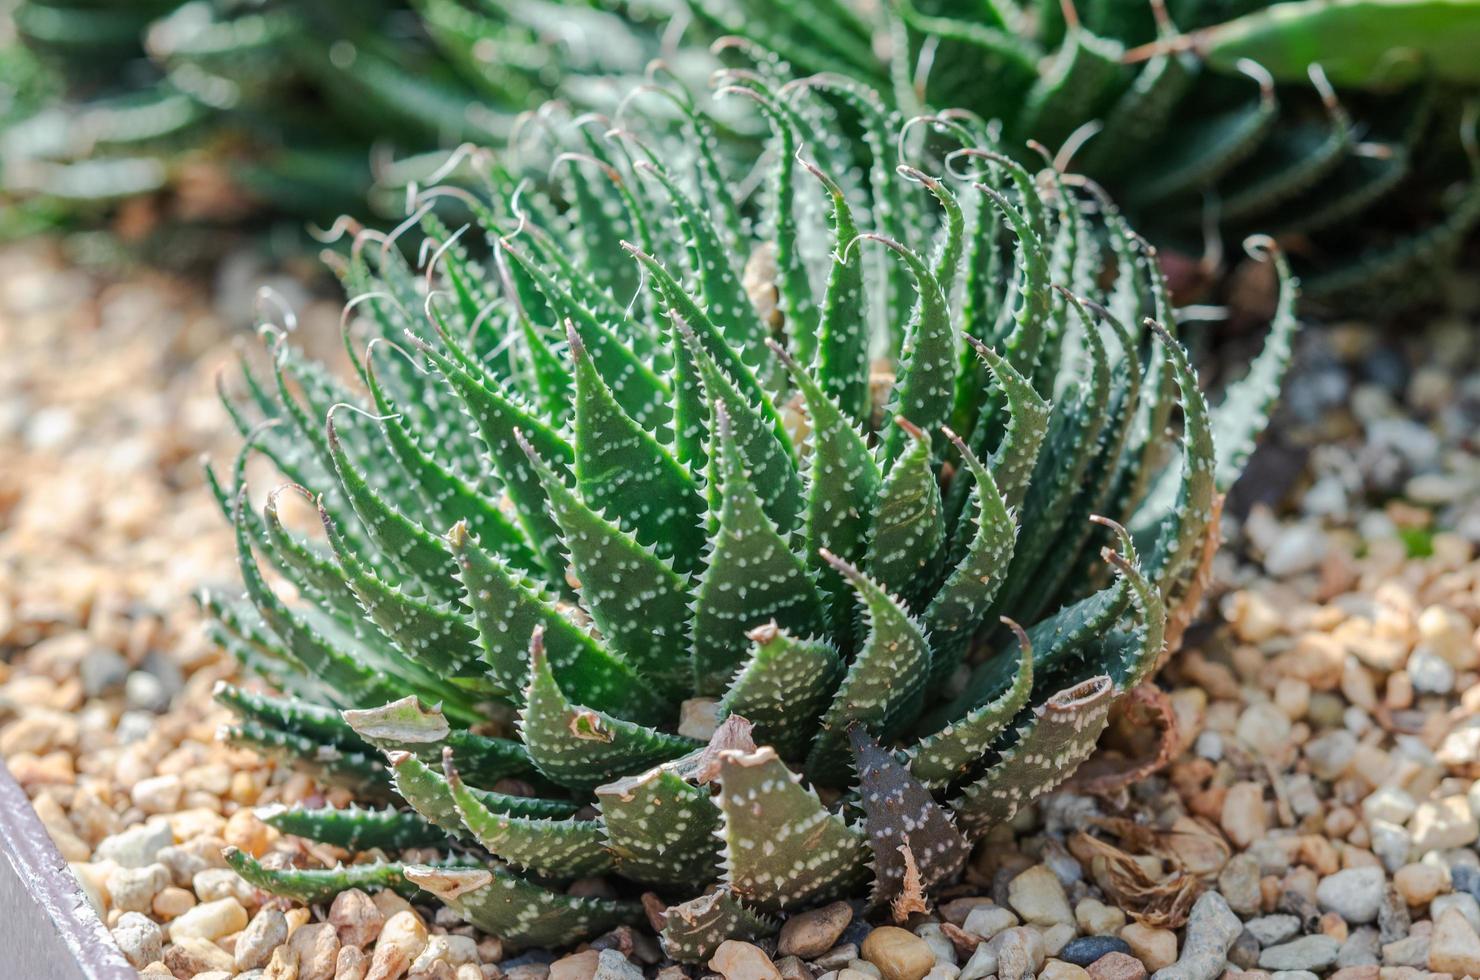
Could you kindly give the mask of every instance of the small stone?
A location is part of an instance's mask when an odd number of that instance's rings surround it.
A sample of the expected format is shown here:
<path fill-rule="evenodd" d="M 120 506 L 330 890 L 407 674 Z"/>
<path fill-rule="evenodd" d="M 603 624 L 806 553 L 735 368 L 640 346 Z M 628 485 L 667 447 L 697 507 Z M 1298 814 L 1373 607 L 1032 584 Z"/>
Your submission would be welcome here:
<path fill-rule="evenodd" d="M 213 970 L 231 971 L 234 966 L 232 956 L 209 940 L 198 937 L 188 936 L 174 942 L 164 950 L 163 962 L 178 976 L 182 975 L 190 977 Z"/>
<path fill-rule="evenodd" d="M 851 907 L 845 902 L 838 901 L 826 906 L 797 914 L 788 919 L 781 929 L 777 945 L 777 953 L 782 956 L 793 955 L 808 960 L 820 955 L 834 946 L 852 920 L 853 914 Z"/>
<path fill-rule="evenodd" d="M 336 958 L 334 980 L 365 980 L 370 966 L 370 960 L 367 954 L 359 948 L 347 945 L 342 945 Z M 478 980 L 482 980 L 481 971 Z"/>
<path fill-rule="evenodd" d="M 1262 757 L 1276 758 L 1288 751 L 1291 723 L 1290 716 L 1273 703 L 1259 702 L 1249 705 L 1240 715 L 1235 732 L 1237 738 Z"/>
<path fill-rule="evenodd" d="M 1034 975 L 1042 966 L 1046 958 L 1043 940 L 1039 933 L 1026 927 L 1014 927 L 1001 932 L 988 943 L 996 956 L 998 980 L 1032 980 Z"/>
<path fill-rule="evenodd" d="M 360 889 L 349 889 L 336 896 L 330 908 L 328 919 L 336 928 L 341 944 L 362 948 L 369 946 L 380 933 L 385 923 L 385 917 L 368 894 Z"/>
<path fill-rule="evenodd" d="M 1380 820 L 1371 820 L 1369 827 L 1372 851 L 1382 862 L 1384 867 L 1392 872 L 1406 864 L 1412 849 L 1412 837 L 1406 829 L 1395 824 Z"/>
<path fill-rule="evenodd" d="M 1144 980 L 1147 976 L 1146 966 L 1134 956 L 1116 952 L 1112 952 L 1091 964 L 1086 971 L 1093 980 Z"/>
<path fill-rule="evenodd" d="M 258 890 L 230 868 L 206 868 L 196 873 L 192 880 L 192 887 L 198 899 L 202 901 L 213 901 L 228 897 L 234 898 L 245 907 L 252 907 L 260 903 Z"/>
<path fill-rule="evenodd" d="M 1221 896 L 1214 892 L 1204 892 L 1194 905 L 1186 927 L 1182 952 L 1175 963 L 1157 971 L 1152 980 L 1212 980 L 1221 973 L 1225 965 L 1227 952 L 1244 928 Z M 1122 935 L 1135 948 L 1135 943 L 1123 930 Z"/>
<path fill-rule="evenodd" d="M 855 978 L 860 976 L 874 980 L 882 980 L 882 974 L 878 967 L 864 960 L 859 959 L 850 962 L 843 972 L 854 974 Z"/>
<path fill-rule="evenodd" d="M 148 917 L 137 912 L 125 912 L 111 931 L 112 937 L 129 963 L 137 969 L 141 969 L 162 957 L 163 933 L 160 927 Z"/>
<path fill-rule="evenodd" d="M 175 774 L 166 774 L 142 779 L 132 787 L 130 796 L 133 803 L 148 814 L 165 814 L 174 812 L 179 807 L 184 789 L 181 777 Z"/>
<path fill-rule="evenodd" d="M 923 980 L 958 980 L 960 971 L 959 968 L 951 964 L 937 962 L 937 963 L 926 976 Z"/>
<path fill-rule="evenodd" d="M 248 923 L 247 913 L 240 903 L 231 897 L 195 906 L 174 920 L 169 927 L 169 934 L 172 941 L 177 943 L 186 938 L 199 938 L 213 941 L 245 928 Z"/>
<path fill-rule="evenodd" d="M 1382 966 L 1387 967 L 1404 967 L 1416 969 L 1425 967 L 1429 961 L 1431 934 L 1426 933 L 1411 935 L 1383 945 L 1381 949 Z"/>
<path fill-rule="evenodd" d="M 1413 688 L 1416 692 L 1439 695 L 1449 694 L 1454 688 L 1456 672 L 1451 664 L 1427 647 L 1418 646 L 1408 658 L 1406 670 Z"/>
<path fill-rule="evenodd" d="M 1259 967 L 1269 970 L 1322 970 L 1335 962 L 1340 946 L 1338 941 L 1328 936 L 1311 935 L 1265 949 L 1259 957 Z"/>
<path fill-rule="evenodd" d="M 944 934 L 939 923 L 931 922 L 926 922 L 917 927 L 914 931 L 916 935 L 927 943 L 931 948 L 935 956 L 937 965 L 957 966 L 957 960 L 955 947 L 951 940 Z"/>
<path fill-rule="evenodd" d="M 986 940 L 991 938 L 1006 929 L 1019 925 L 1019 918 L 1010 910 L 1001 906 L 990 905 L 977 907 L 968 914 L 962 927 L 965 931 Z"/>
<path fill-rule="evenodd" d="M 1336 962 L 1338 968 L 1378 965 L 1380 958 L 1380 949 L 1378 931 L 1371 927 L 1361 927 L 1351 932 L 1347 940 L 1342 943 Z"/>
<path fill-rule="evenodd" d="M 1124 911 L 1092 898 L 1084 898 L 1075 907 L 1075 919 L 1080 931 L 1088 935 L 1116 935 L 1127 921 Z"/>
<path fill-rule="evenodd" d="M 1376 921 L 1382 903 L 1386 881 L 1382 867 L 1369 866 L 1345 869 L 1322 879 L 1316 889 L 1316 900 L 1323 910 L 1335 912 L 1350 924 L 1366 924 Z"/>
<path fill-rule="evenodd" d="M 1046 955 L 1052 957 L 1058 956 L 1060 952 L 1076 935 L 1075 927 L 1067 924 L 1059 924 L 1040 931 L 1044 949 Z"/>
<path fill-rule="evenodd" d="M 1456 795 L 1433 801 L 1427 801 L 1418 805 L 1409 824 L 1415 850 L 1421 854 L 1431 851 L 1467 847 L 1480 837 L 1480 826 L 1466 796 Z"/>
<path fill-rule="evenodd" d="M 1281 527 L 1265 552 L 1263 562 L 1266 573 L 1277 579 L 1290 577 L 1314 570 L 1319 567 L 1325 556 L 1328 546 L 1326 534 L 1320 527 L 1309 523 L 1299 523 Z"/>
<path fill-rule="evenodd" d="M 1393 883 L 1399 894 L 1410 907 L 1427 905 L 1447 887 L 1447 875 L 1442 868 L 1426 864 L 1411 864 L 1405 866 L 1395 873 Z"/>
<path fill-rule="evenodd" d="M 549 965 L 549 980 L 592 980 L 597 969 L 600 951 L 593 949 L 588 949 L 562 957 Z"/>
<path fill-rule="evenodd" d="M 259 818 L 251 808 L 244 808 L 237 811 L 227 820 L 224 828 L 221 832 L 226 843 L 258 858 L 265 854 L 273 839 L 276 832 Z"/>
<path fill-rule="evenodd" d="M 1416 805 L 1411 795 L 1398 787 L 1384 786 L 1375 790 L 1362 801 L 1361 808 L 1364 816 L 1369 822 L 1373 820 L 1382 820 L 1400 825 L 1405 824 L 1412 815 Z"/>
<path fill-rule="evenodd" d="M 814 959 L 814 965 L 823 970 L 830 971 L 841 969 L 851 961 L 857 958 L 859 953 L 857 945 L 852 943 L 844 943 Z"/>
<path fill-rule="evenodd" d="M 174 843 L 173 833 L 167 822 L 160 821 L 150 824 L 139 825 L 110 836 L 99 842 L 94 854 L 94 861 L 111 861 L 126 868 L 140 868 L 155 863 L 160 851 Z"/>
<path fill-rule="evenodd" d="M 1318 980 L 1318 975 L 1312 971 L 1300 970 L 1288 970 L 1284 971 L 1274 971 L 1268 975 L 1271 980 Z M 1262 974 L 1254 974 L 1254 976 L 1259 976 Z"/>
<path fill-rule="evenodd" d="M 1218 889 L 1234 912 L 1242 916 L 1257 915 L 1261 908 L 1262 896 L 1260 883 L 1261 875 L 1258 862 L 1251 854 L 1245 853 L 1231 858 L 1218 875 Z"/>
<path fill-rule="evenodd" d="M 288 945 L 298 965 L 298 980 L 333 980 L 340 944 L 333 925 L 327 922 L 305 924 L 294 930 L 289 938 Z"/>
<path fill-rule="evenodd" d="M 997 973 L 997 960 L 995 951 L 988 942 L 982 942 L 975 950 L 970 958 L 962 967 L 959 975 L 958 980 L 979 980 Z"/>
<path fill-rule="evenodd" d="M 168 869 L 157 862 L 141 868 L 119 867 L 109 873 L 105 885 L 113 907 L 128 912 L 144 913 L 150 911 L 154 899 L 160 891 L 169 886 L 170 876 Z"/>
<path fill-rule="evenodd" d="M 612 948 L 600 950 L 594 980 L 643 980 L 644 975 L 642 969 L 631 961 L 619 950 Z M 751 974 L 737 974 L 737 977 L 753 980 L 779 980 L 781 974 L 771 965 L 770 973 L 758 972 Z M 437 937 L 433 936 L 429 944 L 429 951 L 439 938 L 447 939 L 450 948 L 455 948 L 458 940 L 465 940 L 470 947 L 474 945 L 470 937 Z M 448 962 L 457 962 L 456 954 L 450 954 L 443 958 Z M 767 957 L 765 963 L 769 966 L 771 961 Z"/>
<path fill-rule="evenodd" d="M 1239 935 L 1229 949 L 1227 955 L 1228 961 L 1242 969 L 1252 969 L 1257 965 L 1261 950 L 1260 942 L 1245 928 Z"/>
<path fill-rule="evenodd" d="M 367 980 L 391 980 L 399 978 L 426 946 L 428 936 L 426 926 L 414 911 L 406 909 L 390 916 L 386 921 L 375 944 Z"/>
<path fill-rule="evenodd" d="M 1431 971 L 1459 976 L 1480 976 L 1480 937 L 1467 919 L 1456 909 L 1448 909 L 1435 920 L 1427 966 Z"/>
<path fill-rule="evenodd" d="M 1221 810 L 1220 825 L 1231 841 L 1241 848 L 1247 848 L 1253 841 L 1267 833 L 1268 817 L 1263 798 L 1264 788 L 1261 784 L 1252 782 L 1238 782 L 1229 787 Z"/>
<path fill-rule="evenodd" d="M 83 657 L 77 668 L 84 692 L 89 698 L 95 698 L 121 689 L 130 670 L 127 660 L 119 652 L 106 648 L 96 648 Z"/>
<path fill-rule="evenodd" d="M 238 937 L 234 949 L 234 964 L 236 969 L 242 972 L 266 966 L 273 950 L 287 941 L 288 931 L 286 919 L 281 910 L 268 907 L 258 911 L 249 924 Z"/>
<path fill-rule="evenodd" d="M 1176 934 L 1169 930 L 1148 926 L 1138 922 L 1131 922 L 1122 929 L 1120 935 L 1131 947 L 1131 953 L 1139 959 L 1149 971 L 1155 972 L 1168 967 L 1177 961 L 1178 945 Z"/>
<path fill-rule="evenodd" d="M 1454 908 L 1459 910 L 1476 930 L 1480 933 L 1480 903 L 1470 894 L 1461 892 L 1437 897 L 1430 905 L 1429 914 L 1431 919 L 1435 920 L 1446 910 Z"/>
<path fill-rule="evenodd" d="M 1350 966 L 1341 968 L 1330 974 L 1328 980 L 1379 980 L 1381 973 L 1380 967 L 1375 964 Z"/>
<path fill-rule="evenodd" d="M 1347 730 L 1339 728 L 1306 742 L 1304 754 L 1312 772 L 1320 779 L 1331 781 L 1340 777 L 1350 766 L 1357 752 L 1358 744 L 1356 736 Z"/>
<path fill-rule="evenodd" d="M 782 980 L 814 980 L 813 973 L 803 961 L 795 956 L 785 956 L 775 961 L 776 968 Z"/>
<path fill-rule="evenodd" d="M 1058 959 L 1048 959 L 1037 975 L 1039 980 L 1088 980 L 1089 975 L 1083 967 Z"/>
<path fill-rule="evenodd" d="M 1108 953 L 1115 952 L 1130 954 L 1132 950 L 1129 944 L 1123 939 L 1115 936 L 1099 935 L 1073 939 L 1062 948 L 1057 955 L 1060 960 L 1077 966 L 1086 967 Z"/>
<path fill-rule="evenodd" d="M 185 913 L 196 905 L 196 899 L 193 893 L 183 888 L 171 886 L 160 891 L 155 897 L 151 905 L 151 910 L 158 919 L 169 921 Z"/>
<path fill-rule="evenodd" d="M 1013 878 L 1008 887 L 1008 902 L 1016 913 L 1027 923 L 1044 926 L 1051 926 L 1059 924 L 1074 925 L 1074 915 L 1063 887 L 1058 878 L 1047 865 L 1040 864 L 1030 868 Z"/>
<path fill-rule="evenodd" d="M 1262 947 L 1278 945 L 1298 934 L 1301 928 L 1301 922 L 1297 916 L 1286 914 L 1275 914 L 1248 920 L 1244 926 L 1259 942 Z"/>
<path fill-rule="evenodd" d="M 921 980 L 936 963 L 935 953 L 926 942 L 908 931 L 897 927 L 884 926 L 871 931 L 861 946 L 862 957 L 880 970 L 884 980 Z"/>

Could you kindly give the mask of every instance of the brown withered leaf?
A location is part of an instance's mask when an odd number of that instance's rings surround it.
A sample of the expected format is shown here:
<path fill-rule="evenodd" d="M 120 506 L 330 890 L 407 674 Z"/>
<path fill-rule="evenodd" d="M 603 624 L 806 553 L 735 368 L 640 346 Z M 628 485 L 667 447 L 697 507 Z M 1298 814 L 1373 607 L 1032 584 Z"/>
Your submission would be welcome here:
<path fill-rule="evenodd" d="M 1092 866 L 1097 881 L 1111 899 L 1142 924 L 1158 928 L 1176 929 L 1187 923 L 1193 903 L 1204 888 L 1196 876 L 1180 870 L 1159 880 L 1153 879 L 1133 855 L 1107 842 L 1081 831 L 1076 834 L 1076 844 L 1094 855 Z"/>
<path fill-rule="evenodd" d="M 904 867 L 900 891 L 890 902 L 891 912 L 895 922 L 902 924 L 914 913 L 925 913 L 929 911 L 918 867 L 909 844 L 905 842 L 900 844 L 897 849 L 901 855 Z"/>
<path fill-rule="evenodd" d="M 1093 795 L 1111 795 L 1158 772 L 1171 762 L 1178 742 L 1178 726 L 1169 697 L 1153 684 L 1142 684 L 1112 707 L 1110 721 L 1100 743 L 1100 751 L 1080 768 L 1070 782 L 1075 792 Z"/>

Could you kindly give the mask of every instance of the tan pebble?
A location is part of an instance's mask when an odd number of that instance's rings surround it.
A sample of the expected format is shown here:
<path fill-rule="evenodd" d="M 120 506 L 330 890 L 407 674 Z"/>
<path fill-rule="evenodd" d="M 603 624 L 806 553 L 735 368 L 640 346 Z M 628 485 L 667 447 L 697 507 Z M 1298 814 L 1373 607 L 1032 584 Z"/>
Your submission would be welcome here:
<path fill-rule="evenodd" d="M 1319 920 L 1319 929 L 1322 934 L 1343 943 L 1348 938 L 1349 928 L 1345 920 L 1337 912 L 1325 912 Z"/>
<path fill-rule="evenodd" d="M 394 913 L 387 919 L 375 944 L 371 965 L 366 980 L 398 980 L 426 945 L 428 936 L 426 926 L 415 912 L 410 909 Z"/>
<path fill-rule="evenodd" d="M 454 980 L 483 980 L 484 974 L 481 965 L 470 963 L 458 965 L 454 974 Z"/>
<path fill-rule="evenodd" d="M 1027 923 L 1047 927 L 1058 925 L 1073 925 L 1074 915 L 1063 886 L 1052 870 L 1046 864 L 1038 864 L 1013 877 L 1008 886 L 1008 900 L 1013 910 Z"/>
<path fill-rule="evenodd" d="M 255 804 L 260 797 L 263 786 L 262 777 L 258 773 L 241 770 L 232 773 L 227 795 L 230 800 L 242 806 L 249 806 Z"/>
<path fill-rule="evenodd" d="M 197 974 L 192 980 L 232 980 L 233 974 L 231 971 L 223 970 L 214 970 L 204 973 Z"/>
<path fill-rule="evenodd" d="M 1220 816 L 1220 825 L 1231 841 L 1244 849 L 1267 832 L 1268 818 L 1263 796 L 1264 788 L 1261 784 L 1252 782 L 1239 782 L 1229 787 Z"/>
<path fill-rule="evenodd" d="M 202 837 L 220 837 L 226 821 L 214 807 L 196 807 L 179 811 L 169 815 L 168 822 L 177 841 L 186 842 Z"/>
<path fill-rule="evenodd" d="M 1051 958 L 1046 961 L 1042 969 L 1037 975 L 1040 980 L 1086 980 L 1090 975 L 1084 968 L 1056 959 Z"/>
<path fill-rule="evenodd" d="M 1121 930 L 1120 937 L 1130 946 L 1135 957 L 1143 963 L 1146 969 L 1153 972 L 1169 966 L 1177 960 L 1177 935 L 1169 930 L 1147 926 L 1137 922 L 1131 922 Z"/>
<path fill-rule="evenodd" d="M 1460 908 L 1448 908 L 1440 915 L 1435 923 L 1429 951 L 1428 964 L 1430 970 L 1439 973 L 1448 973 L 1458 977 L 1463 976 L 1480 977 L 1480 938 Z"/>
<path fill-rule="evenodd" d="M 142 780 L 135 784 L 130 794 L 131 801 L 147 814 L 162 814 L 174 812 L 179 807 L 183 790 L 181 778 L 177 775 L 161 775 Z"/>
<path fill-rule="evenodd" d="M 1399 894 L 1408 905 L 1417 907 L 1428 904 L 1439 894 L 1448 889 L 1448 875 L 1443 868 L 1421 863 L 1414 863 L 1400 868 L 1393 877 L 1393 883 Z"/>
<path fill-rule="evenodd" d="M 1110 952 L 1090 964 L 1086 971 L 1093 980 L 1144 980 L 1147 976 L 1147 967 L 1134 956 L 1118 952 Z"/>
<path fill-rule="evenodd" d="M 1075 919 L 1081 933 L 1085 935 L 1115 935 L 1126 923 L 1126 914 L 1121 910 L 1092 898 L 1085 898 L 1075 906 Z"/>
<path fill-rule="evenodd" d="M 387 889 L 377 892 L 371 897 L 384 918 L 388 919 L 397 913 L 403 911 L 409 911 L 413 908 L 408 901 L 392 890 Z"/>
<path fill-rule="evenodd" d="M 352 946 L 363 948 L 369 946 L 379 934 L 385 922 L 384 916 L 369 894 L 359 889 L 349 889 L 336 896 L 330 908 L 328 919 L 338 931 L 340 942 Z"/>
<path fill-rule="evenodd" d="M 797 914 L 788 919 L 782 927 L 777 944 L 777 953 L 781 956 L 795 955 L 808 961 L 832 948 L 852 920 L 852 909 L 847 903 L 839 901 L 826 906 Z"/>
<path fill-rule="evenodd" d="M 170 939 L 177 943 L 186 938 L 199 938 L 213 941 L 227 935 L 242 930 L 248 923 L 247 912 L 235 898 L 226 898 L 198 905 L 174 919 L 169 928 Z"/>
<path fill-rule="evenodd" d="M 344 945 L 340 948 L 336 961 L 334 980 L 364 980 L 370 966 L 370 957 L 356 946 Z"/>
<path fill-rule="evenodd" d="M 151 908 L 156 917 L 164 921 L 174 919 L 196 906 L 196 898 L 190 891 L 179 887 L 171 886 L 163 889 L 154 897 Z"/>
<path fill-rule="evenodd" d="M 1480 826 L 1467 798 L 1460 794 L 1440 799 L 1423 802 L 1417 807 L 1409 824 L 1414 849 L 1419 853 L 1465 847 L 1475 842 L 1480 836 Z"/>
<path fill-rule="evenodd" d="M 232 815 L 227 821 L 222 835 L 226 842 L 255 857 L 261 857 L 266 852 L 276 836 L 276 831 L 260 820 L 252 810 L 243 808 Z"/>
<path fill-rule="evenodd" d="M 478 944 L 478 951 L 481 962 L 488 964 L 494 964 L 500 962 L 504 956 L 503 943 L 496 937 L 483 937 Z"/>
<path fill-rule="evenodd" d="M 212 970 L 232 971 L 234 964 L 231 955 L 206 938 L 191 936 L 186 936 L 174 942 L 165 949 L 163 961 L 176 975 L 192 976 Z"/>
<path fill-rule="evenodd" d="M 921 980 L 935 964 L 935 955 L 928 943 L 906 930 L 891 926 L 883 926 L 870 932 L 861 947 L 861 956 L 880 970 L 883 980 Z"/>
<path fill-rule="evenodd" d="M 139 973 L 143 976 L 162 976 L 174 979 L 174 972 L 165 964 L 161 961 L 156 961 L 145 966 Z"/>
<path fill-rule="evenodd" d="M 1311 690 L 1309 684 L 1299 678 L 1283 677 L 1277 682 L 1274 694 L 1275 704 L 1292 720 L 1298 720 L 1304 717 L 1309 707 Z"/>
<path fill-rule="evenodd" d="M 286 910 L 285 916 L 290 934 L 298 928 L 312 920 L 312 913 L 310 909 L 303 907 L 296 907 Z"/>
<path fill-rule="evenodd" d="M 340 944 L 332 923 L 323 922 L 304 925 L 295 930 L 289 938 L 288 944 L 297 961 L 299 974 L 297 980 L 333 980 Z"/>
<path fill-rule="evenodd" d="M 264 967 L 275 949 L 288 939 L 288 929 L 286 919 L 280 910 L 268 907 L 259 911 L 246 928 L 237 938 L 233 951 L 234 961 L 236 969 L 243 972 Z"/>
<path fill-rule="evenodd" d="M 1327 980 L 1379 980 L 1381 969 L 1377 964 L 1346 967 L 1336 970 Z"/>
<path fill-rule="evenodd" d="M 563 957 L 551 963 L 549 969 L 549 980 L 591 980 L 597 969 L 600 951 L 593 949 L 587 949 Z"/>
<path fill-rule="evenodd" d="M 726 940 L 720 944 L 708 962 L 709 967 L 717 972 L 728 980 L 780 980 L 781 975 L 765 952 L 752 943 L 735 940 Z"/>

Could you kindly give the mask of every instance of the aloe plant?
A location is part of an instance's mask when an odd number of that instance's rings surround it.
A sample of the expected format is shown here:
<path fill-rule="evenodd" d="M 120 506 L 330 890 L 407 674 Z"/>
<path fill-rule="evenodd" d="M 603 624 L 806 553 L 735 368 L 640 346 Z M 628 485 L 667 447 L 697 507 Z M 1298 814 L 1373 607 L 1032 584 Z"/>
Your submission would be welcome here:
<path fill-rule="evenodd" d="M 590 117 L 549 122 L 545 156 L 524 163 L 549 181 L 550 197 L 505 160 L 480 155 L 481 189 L 425 188 L 401 228 L 424 230 L 423 269 L 410 267 L 391 237 L 361 228 L 335 263 L 351 295 L 345 336 L 359 375 L 351 386 L 297 352 L 285 326 L 267 324 L 270 374 L 243 365 L 241 393 L 224 399 L 246 440 L 229 478 L 210 477 L 236 532 L 245 597 L 204 594 L 217 640 L 281 693 L 220 689 L 240 719 L 225 735 L 352 789 L 371 810 L 281 811 L 267 816 L 278 828 L 354 849 L 447 845 L 446 862 L 272 870 L 237 852 L 230 861 L 257 886 L 312 901 L 352 885 L 428 892 L 511 944 L 563 945 L 645 915 L 638 892 L 657 894 L 664 946 L 676 960 L 701 960 L 723 937 L 766 935 L 781 915 L 837 896 L 914 897 L 956 875 L 974 839 L 1068 776 L 1091 751 L 1116 698 L 1144 681 L 1164 652 L 1168 612 L 1186 605 L 1213 532 L 1215 506 L 1268 417 L 1295 331 L 1295 287 L 1277 251 L 1282 302 L 1264 351 L 1217 408 L 1209 408 L 1179 342 L 1166 285 L 1152 251 L 1094 184 L 1020 166 L 985 127 L 954 113 L 912 128 L 869 90 L 848 82 L 790 81 L 767 58 L 723 76 L 720 95 L 753 101 L 773 134 L 758 184 L 715 154 L 709 107 L 670 91 L 688 121 L 677 139 L 665 125 L 640 138 L 641 98 L 611 130 Z M 254 510 L 243 481 L 247 459 L 263 453 L 290 479 Z M 322 542 L 291 530 L 279 509 L 285 493 L 309 497 L 322 520 Z M 842 128 L 857 128 L 877 154 L 859 171 Z M 616 899 L 566 887 L 589 876 L 610 876 Z M 470 222 L 450 232 L 433 208 L 461 207 Z M 264 564 L 297 592 L 290 602 L 271 586 Z M 469 232 L 487 236 L 486 261 L 466 247 Z"/>
<path fill-rule="evenodd" d="M 1475 87 L 1466 44 L 1475 0 L 1376 0 L 1366 3 L 1175 0 L 955 4 L 939 0 L 901 0 L 867 9 L 845 1 L 800 5 L 784 0 L 690 0 L 684 5 L 622 3 L 605 10 L 572 0 L 498 4 L 460 0 L 366 4 L 160 0 L 123 14 L 72 0 L 23 0 L 15 16 L 23 37 L 69 66 L 111 65 L 110 75 L 136 81 L 59 111 L 42 113 L 0 138 L 11 167 L 3 186 L 49 213 L 61 201 L 80 206 L 179 187 L 204 159 L 227 171 L 249 198 L 288 213 L 314 216 L 354 206 L 372 183 L 393 186 L 420 175 L 417 162 L 367 169 L 371 142 L 415 153 L 464 142 L 503 143 L 520 114 L 555 94 L 588 108 L 609 109 L 614 79 L 635 78 L 656 55 L 687 79 L 701 78 L 708 63 L 702 46 L 721 35 L 738 35 L 780 53 L 798 74 L 837 74 L 873 87 L 906 115 L 954 105 L 1002 123 L 1007 149 L 1023 163 L 1029 138 L 1060 152 L 1063 169 L 1079 170 L 1111 189 L 1144 233 L 1185 253 L 1260 231 L 1298 245 L 1311 297 L 1356 306 L 1407 293 L 1452 256 L 1480 220 L 1480 180 L 1465 180 L 1451 93 Z M 115 67 L 143 46 L 148 62 Z M 1328 84 L 1318 62 L 1328 61 L 1338 87 Z M 1215 247 L 1205 256 L 1214 271 L 1222 253 Z M 325 114 L 337 120 L 326 138 Z"/>

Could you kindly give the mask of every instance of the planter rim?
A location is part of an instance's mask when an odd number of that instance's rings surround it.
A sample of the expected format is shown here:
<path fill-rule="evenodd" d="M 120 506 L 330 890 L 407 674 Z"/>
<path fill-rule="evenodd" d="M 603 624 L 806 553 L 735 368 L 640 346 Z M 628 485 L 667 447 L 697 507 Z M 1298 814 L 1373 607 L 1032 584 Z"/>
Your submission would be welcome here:
<path fill-rule="evenodd" d="M 0 975 L 35 980 L 137 980 L 138 973 L 125 960 L 30 804 L 29 798 L 0 759 Z"/>

